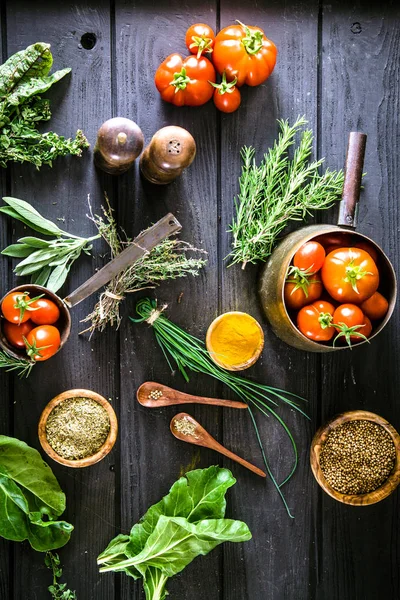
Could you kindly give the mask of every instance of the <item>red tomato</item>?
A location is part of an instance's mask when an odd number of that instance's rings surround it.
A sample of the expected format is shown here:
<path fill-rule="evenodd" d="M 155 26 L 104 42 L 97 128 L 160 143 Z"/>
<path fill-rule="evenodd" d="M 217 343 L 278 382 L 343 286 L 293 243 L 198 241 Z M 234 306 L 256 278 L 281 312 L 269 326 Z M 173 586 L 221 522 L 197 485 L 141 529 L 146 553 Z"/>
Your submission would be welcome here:
<path fill-rule="evenodd" d="M 361 304 L 361 308 L 367 317 L 373 320 L 377 320 L 383 318 L 386 314 L 388 310 L 388 302 L 380 292 L 375 292 L 371 297 L 366 300 Z"/>
<path fill-rule="evenodd" d="M 370 297 L 377 289 L 379 285 L 379 273 L 375 263 L 367 252 L 358 248 L 340 248 L 331 252 L 327 255 L 323 266 L 321 272 L 322 281 L 329 294 L 336 300 L 341 302 L 360 303 Z"/>
<path fill-rule="evenodd" d="M 314 272 L 318 271 L 322 268 L 325 258 L 325 251 L 322 245 L 315 241 L 309 241 L 302 245 L 299 250 L 295 254 L 293 260 L 293 265 L 304 271 Z"/>
<path fill-rule="evenodd" d="M 299 285 L 299 283 L 294 281 L 286 281 L 284 288 L 284 299 L 287 309 L 297 310 L 308 304 L 313 302 L 321 296 L 323 289 L 323 287 L 319 277 L 319 273 L 312 275 L 306 287 Z"/>
<path fill-rule="evenodd" d="M 374 261 L 376 263 L 377 263 L 379 256 L 378 258 L 378 253 L 376 249 L 370 243 L 362 241 L 360 242 L 357 241 L 354 245 L 356 247 L 362 249 L 369 254 Z"/>
<path fill-rule="evenodd" d="M 20 324 L 14 323 L 4 320 L 2 327 L 3 327 L 3 332 L 9 343 L 13 346 L 17 348 L 25 349 L 25 343 L 23 338 L 27 336 L 34 326 L 31 321 L 24 322 Z"/>
<path fill-rule="evenodd" d="M 325 249 L 327 255 L 329 246 L 333 249 L 346 247 L 350 247 L 353 245 L 354 235 L 349 233 L 344 233 L 340 231 L 336 232 L 332 232 L 320 235 L 314 238 L 314 240 L 320 243 Z"/>
<path fill-rule="evenodd" d="M 368 332 L 366 321 L 365 322 L 366 317 L 360 307 L 354 304 L 349 303 L 338 306 L 333 315 L 333 323 L 338 331 L 338 334 L 334 341 L 343 338 L 351 347 L 351 342 L 364 340 L 366 336 L 364 333 L 364 329 Z"/>
<path fill-rule="evenodd" d="M 198 23 L 193 25 L 186 31 L 185 42 L 188 49 L 191 53 L 196 55 L 198 59 L 204 53 L 212 53 L 214 44 L 215 34 L 211 27 L 202 23 Z"/>
<path fill-rule="evenodd" d="M 57 352 L 60 346 L 61 341 L 60 338 L 60 334 L 57 328 L 51 325 L 42 325 L 33 329 L 28 333 L 27 340 L 27 353 L 31 360 L 38 362 L 47 360 Z"/>
<path fill-rule="evenodd" d="M 262 84 L 271 74 L 275 66 L 276 61 L 277 49 L 274 43 L 268 39 L 260 28 L 247 26 L 239 22 L 223 29 L 216 36 L 214 44 L 213 60 L 215 67 L 221 75 L 225 70 L 229 81 L 237 78 L 237 86 L 240 87 L 244 84 L 255 86 Z"/>
<path fill-rule="evenodd" d="M 222 81 L 218 84 L 214 83 L 212 84 L 215 89 L 213 98 L 215 106 L 221 111 L 227 113 L 232 113 L 240 106 L 241 100 L 241 96 L 240 92 L 236 86 L 236 78 L 231 82 L 227 82 L 225 71 L 222 76 Z"/>
<path fill-rule="evenodd" d="M 30 319 L 29 306 L 36 298 L 32 300 L 29 296 L 27 292 L 14 292 L 7 295 L 2 302 L 1 309 L 4 317 L 10 322 L 18 324 L 25 322 Z"/>
<path fill-rule="evenodd" d="M 211 83 L 215 82 L 216 78 L 215 70 L 211 62 L 206 58 L 202 56 L 199 59 L 192 55 L 184 59 L 180 54 L 174 53 L 167 57 L 161 64 L 157 70 L 155 76 L 155 84 L 161 95 L 162 99 L 177 106 L 198 106 L 206 103 L 213 96 L 213 87 Z"/>
<path fill-rule="evenodd" d="M 316 301 L 309 305 L 302 307 L 297 316 L 297 325 L 299 330 L 308 338 L 316 342 L 328 341 L 333 337 L 335 330 L 331 325 L 335 308 L 330 302 L 320 301 Z"/>
<path fill-rule="evenodd" d="M 56 304 L 52 301 L 45 298 L 41 298 L 31 303 L 33 304 L 30 305 L 32 311 L 30 314 L 31 321 L 38 325 L 45 324 L 50 325 L 55 323 L 59 318 L 60 312 Z"/>

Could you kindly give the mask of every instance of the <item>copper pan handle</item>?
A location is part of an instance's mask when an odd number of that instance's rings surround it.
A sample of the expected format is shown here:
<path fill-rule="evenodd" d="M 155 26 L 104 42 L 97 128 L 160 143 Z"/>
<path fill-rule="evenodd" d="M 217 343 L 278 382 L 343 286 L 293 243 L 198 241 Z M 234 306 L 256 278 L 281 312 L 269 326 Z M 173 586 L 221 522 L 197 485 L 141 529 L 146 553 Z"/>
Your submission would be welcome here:
<path fill-rule="evenodd" d="M 367 135 L 359 132 L 350 132 L 347 150 L 345 169 L 345 175 L 343 191 L 338 222 L 339 226 L 355 229 L 357 220 L 358 204 L 360 193 Z"/>

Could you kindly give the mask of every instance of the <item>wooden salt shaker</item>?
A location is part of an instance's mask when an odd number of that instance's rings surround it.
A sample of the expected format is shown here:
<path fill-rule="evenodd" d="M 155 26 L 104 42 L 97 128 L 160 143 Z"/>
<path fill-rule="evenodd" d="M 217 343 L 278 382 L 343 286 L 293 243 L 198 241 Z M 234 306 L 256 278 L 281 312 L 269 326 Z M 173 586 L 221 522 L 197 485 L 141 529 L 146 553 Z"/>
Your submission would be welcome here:
<path fill-rule="evenodd" d="M 103 123 L 98 131 L 97 138 L 94 150 L 94 162 L 97 167 L 109 174 L 117 175 L 126 172 L 132 165 L 143 149 L 144 141 L 143 133 L 136 123 L 124 117 L 116 117 L 110 119 Z"/>
<path fill-rule="evenodd" d="M 183 170 L 191 164 L 195 157 L 196 153 L 196 145 L 193 137 L 186 129 L 176 126 L 167 126 L 157 131 L 153 137 L 150 143 L 145 149 L 140 160 L 140 168 L 143 175 L 146 179 L 152 183 L 162 185 L 172 182 L 175 178 L 181 174 Z"/>

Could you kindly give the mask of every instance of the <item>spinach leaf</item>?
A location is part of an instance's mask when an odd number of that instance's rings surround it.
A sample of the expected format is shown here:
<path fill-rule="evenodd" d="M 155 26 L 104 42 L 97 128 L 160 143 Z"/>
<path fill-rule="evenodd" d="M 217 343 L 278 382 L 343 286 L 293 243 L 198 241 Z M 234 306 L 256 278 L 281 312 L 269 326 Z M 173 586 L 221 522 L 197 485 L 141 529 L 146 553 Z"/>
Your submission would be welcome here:
<path fill-rule="evenodd" d="M 19 541 L 27 539 L 34 549 L 43 552 L 63 546 L 67 543 L 73 530 L 73 526 L 63 521 L 55 520 L 65 511 L 65 496 L 49 466 L 42 459 L 39 452 L 17 439 L 0 435 L 0 535 L 8 540 Z"/>

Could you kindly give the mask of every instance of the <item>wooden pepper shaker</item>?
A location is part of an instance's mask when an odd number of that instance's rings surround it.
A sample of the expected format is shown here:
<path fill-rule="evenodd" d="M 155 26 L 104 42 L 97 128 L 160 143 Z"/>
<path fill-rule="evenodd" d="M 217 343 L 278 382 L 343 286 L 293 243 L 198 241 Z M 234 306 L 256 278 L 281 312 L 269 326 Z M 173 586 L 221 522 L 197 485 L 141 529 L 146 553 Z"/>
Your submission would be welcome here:
<path fill-rule="evenodd" d="M 94 161 L 97 167 L 107 173 L 117 175 L 126 172 L 132 165 L 143 149 L 144 141 L 143 133 L 136 123 L 124 117 L 116 117 L 110 119 L 103 123 L 98 131 L 97 138 L 94 150 Z"/>
<path fill-rule="evenodd" d="M 140 160 L 140 168 L 143 175 L 150 182 L 161 185 L 170 183 L 181 174 L 183 170 L 191 164 L 195 157 L 196 151 L 196 145 L 193 137 L 186 129 L 176 126 L 167 126 L 156 132 L 150 143 L 145 149 Z"/>

